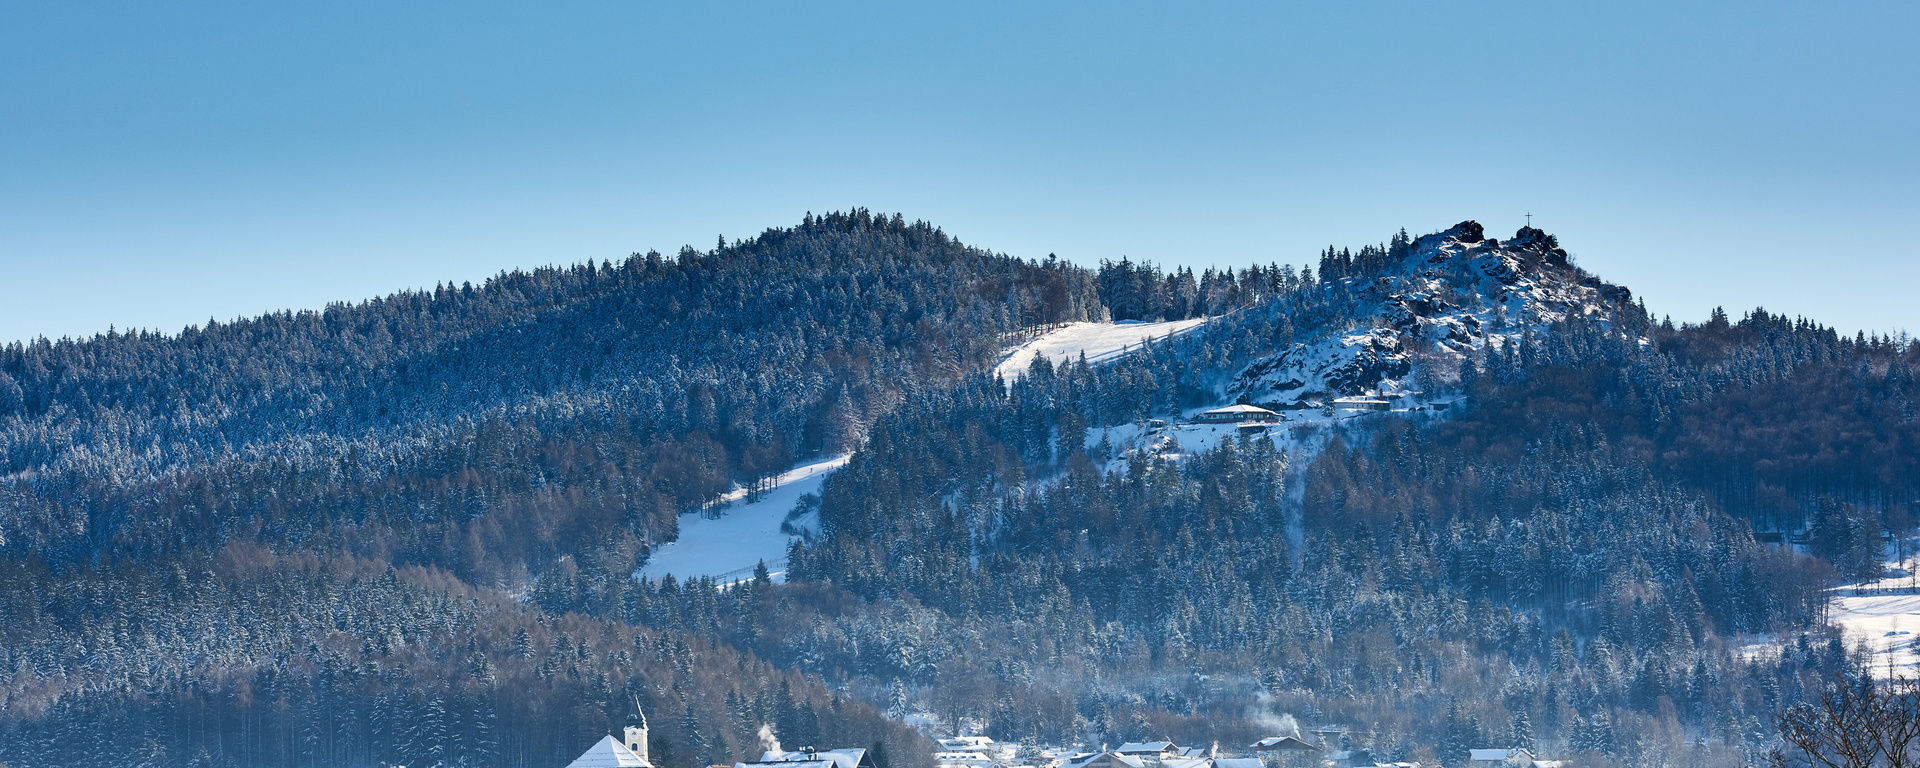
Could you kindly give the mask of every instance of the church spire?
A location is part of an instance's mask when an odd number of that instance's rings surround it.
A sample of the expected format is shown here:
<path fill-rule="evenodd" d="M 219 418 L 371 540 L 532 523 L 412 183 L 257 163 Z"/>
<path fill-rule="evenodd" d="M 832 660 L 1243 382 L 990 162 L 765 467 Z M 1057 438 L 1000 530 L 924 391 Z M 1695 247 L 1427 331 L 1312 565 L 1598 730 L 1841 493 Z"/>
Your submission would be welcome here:
<path fill-rule="evenodd" d="M 637 695 L 634 695 L 634 706 L 627 719 L 627 724 L 624 730 L 624 741 L 626 747 L 643 761 L 651 765 L 648 753 L 648 740 L 649 730 L 644 713 L 640 706 Z"/>

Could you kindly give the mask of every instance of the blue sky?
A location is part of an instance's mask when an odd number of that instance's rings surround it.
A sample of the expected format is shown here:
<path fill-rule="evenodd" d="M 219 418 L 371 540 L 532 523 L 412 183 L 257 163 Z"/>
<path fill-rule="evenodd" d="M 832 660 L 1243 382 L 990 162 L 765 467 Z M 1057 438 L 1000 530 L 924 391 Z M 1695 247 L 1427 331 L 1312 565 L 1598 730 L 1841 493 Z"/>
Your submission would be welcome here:
<path fill-rule="evenodd" d="M 796 222 L 805 213 L 861 206 L 930 220 L 972 243 L 1023 256 L 1060 255 L 1086 264 L 1121 256 L 1195 266 L 1310 260 L 1322 245 L 1379 242 L 1402 225 L 1419 234 L 1472 217 L 1504 236 L 1530 212 L 1590 269 L 1643 295 L 1655 312 L 1698 321 L 1715 305 L 1805 314 L 1847 330 L 1920 330 L 1920 260 L 1909 231 L 1920 218 L 1920 13 L 1912 3 L 1462 3 L 1168 4 L 230 3 L 60 3 L 10 4 L 0 19 L 0 340 L 183 325 L 489 276 L 500 270 L 695 246 Z"/>

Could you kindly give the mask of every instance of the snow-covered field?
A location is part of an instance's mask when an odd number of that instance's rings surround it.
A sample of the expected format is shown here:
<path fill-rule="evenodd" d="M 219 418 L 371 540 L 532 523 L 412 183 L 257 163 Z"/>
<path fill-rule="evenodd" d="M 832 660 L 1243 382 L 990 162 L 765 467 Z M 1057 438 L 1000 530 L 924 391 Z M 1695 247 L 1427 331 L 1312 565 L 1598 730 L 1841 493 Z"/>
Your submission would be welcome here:
<path fill-rule="evenodd" d="M 1920 629 L 1920 594 L 1891 594 L 1893 595 L 1839 596 L 1833 599 L 1830 616 L 1833 623 L 1841 628 L 1850 643 L 1864 640 L 1873 654 L 1872 674 L 1883 675 L 1891 668 L 1894 673 L 1910 677 L 1920 673 L 1920 653 L 1916 653 L 1914 644 L 1920 636 L 1914 633 Z"/>
<path fill-rule="evenodd" d="M 1864 640 L 1873 655 L 1872 674 L 1882 675 L 1888 672 L 1908 676 L 1920 675 L 1920 653 L 1914 646 L 1920 631 L 1920 582 L 1913 573 L 1920 563 L 1910 558 L 1903 564 L 1894 551 L 1887 559 L 1887 576 L 1877 581 L 1846 585 L 1833 590 L 1829 616 L 1832 623 L 1841 629 L 1850 644 Z M 1915 548 L 1910 544 L 1907 549 L 1910 553 Z"/>
<path fill-rule="evenodd" d="M 1209 318 L 1189 319 L 1154 323 L 1138 322 L 1104 323 L 1078 322 L 1066 324 L 1010 351 L 994 370 L 1003 380 L 1012 381 L 1022 375 L 1037 356 L 1043 355 L 1056 364 L 1073 361 L 1084 354 L 1090 363 L 1110 361 L 1148 340 L 1157 340 L 1187 332 L 1204 324 Z"/>
<path fill-rule="evenodd" d="M 826 477 L 849 461 L 846 455 L 799 464 L 776 478 L 776 487 L 755 501 L 743 503 L 748 491 L 740 487 L 716 500 L 727 505 L 720 518 L 708 519 L 696 511 L 682 514 L 678 539 L 657 549 L 637 575 L 655 579 L 671 574 L 681 580 L 694 577 L 712 577 L 723 584 L 752 579 L 754 568 L 763 560 L 777 580 L 783 580 L 788 545 L 792 538 L 779 529 L 785 517 L 802 495 L 818 492 Z"/>

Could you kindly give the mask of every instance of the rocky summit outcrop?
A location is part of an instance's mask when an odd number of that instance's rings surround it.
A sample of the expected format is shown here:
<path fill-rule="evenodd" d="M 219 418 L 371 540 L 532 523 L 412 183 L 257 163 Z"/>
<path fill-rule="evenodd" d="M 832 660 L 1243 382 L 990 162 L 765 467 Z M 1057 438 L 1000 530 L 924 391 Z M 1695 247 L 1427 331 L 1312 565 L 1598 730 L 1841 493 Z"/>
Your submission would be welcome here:
<path fill-rule="evenodd" d="M 1397 394 L 1417 390 L 1419 369 L 1430 366 L 1428 381 L 1449 379 L 1468 355 L 1480 355 L 1489 344 L 1510 344 L 1528 333 L 1576 316 L 1611 324 L 1616 309 L 1631 299 L 1626 289 L 1606 284 L 1574 266 L 1553 235 L 1525 226 L 1508 240 L 1489 239 L 1478 222 L 1466 221 L 1437 233 L 1416 238 L 1378 270 L 1326 280 L 1324 299 L 1339 311 L 1313 329 L 1302 329 L 1289 347 L 1249 364 L 1228 384 L 1226 393 L 1235 400 L 1279 408 L 1305 408 L 1332 398 L 1373 393 Z"/>

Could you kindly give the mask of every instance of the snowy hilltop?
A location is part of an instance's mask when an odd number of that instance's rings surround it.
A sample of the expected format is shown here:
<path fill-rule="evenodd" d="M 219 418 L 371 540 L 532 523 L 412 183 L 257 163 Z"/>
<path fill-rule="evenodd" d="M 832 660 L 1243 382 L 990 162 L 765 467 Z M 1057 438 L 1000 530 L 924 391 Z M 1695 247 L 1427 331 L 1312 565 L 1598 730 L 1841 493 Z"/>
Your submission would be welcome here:
<path fill-rule="evenodd" d="M 1451 380 L 1468 354 L 1495 344 L 1504 346 L 1568 318 L 1587 317 L 1604 324 L 1612 324 L 1615 310 L 1631 299 L 1628 290 L 1602 282 L 1574 266 L 1552 235 L 1526 226 L 1507 241 L 1486 238 L 1480 224 L 1468 220 L 1446 230 L 1410 241 L 1398 236 L 1389 248 L 1323 257 L 1323 276 L 1343 311 L 1317 331 L 1301 334 L 1306 339 L 1245 366 L 1226 387 L 1226 394 L 1236 400 L 1279 409 L 1298 409 L 1339 397 L 1373 393 L 1394 394 L 1420 390 L 1422 372 L 1436 380 Z"/>

